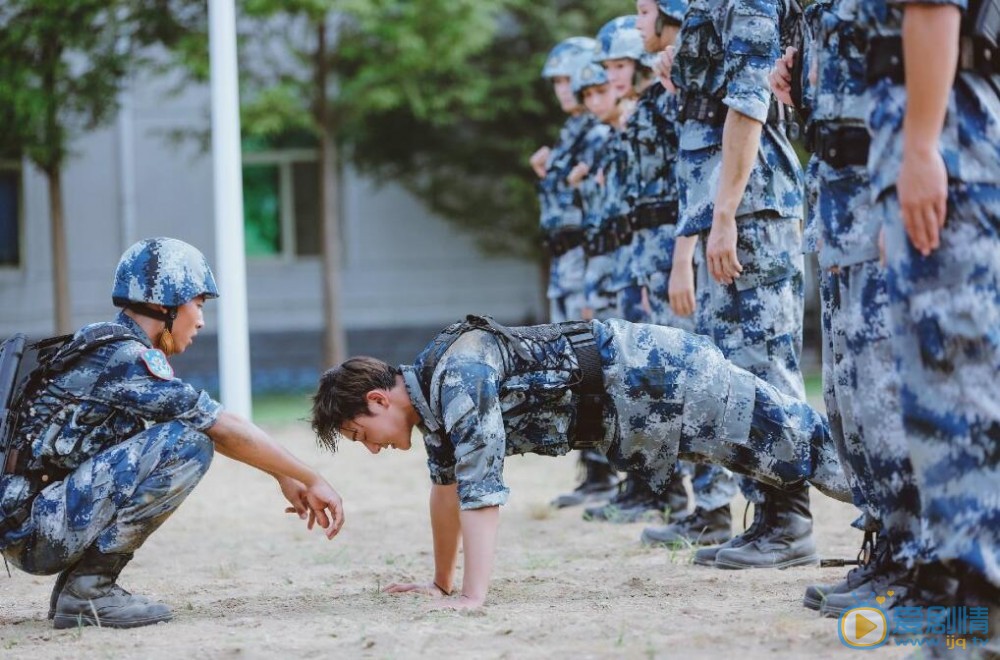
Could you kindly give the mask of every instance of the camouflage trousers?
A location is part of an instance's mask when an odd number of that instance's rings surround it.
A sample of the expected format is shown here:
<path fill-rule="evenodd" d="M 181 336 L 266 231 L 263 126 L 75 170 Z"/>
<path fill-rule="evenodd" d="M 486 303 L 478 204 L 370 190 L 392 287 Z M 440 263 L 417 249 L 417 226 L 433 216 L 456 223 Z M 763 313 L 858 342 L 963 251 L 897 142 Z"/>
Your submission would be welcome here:
<path fill-rule="evenodd" d="M 884 534 L 889 541 L 897 562 L 910 566 L 920 557 L 922 540 L 919 496 L 902 422 L 899 397 L 899 379 L 892 360 L 891 337 L 885 272 L 877 261 L 868 261 L 821 272 L 820 279 L 822 309 L 824 397 L 831 433 L 853 493 L 855 503 L 864 513 L 863 520 L 854 526 Z"/>
<path fill-rule="evenodd" d="M 582 247 L 576 247 L 559 256 L 552 257 L 549 270 L 549 278 L 546 295 L 551 300 L 558 299 L 576 292 L 582 292 L 584 288 L 584 276 L 586 257 Z"/>
<path fill-rule="evenodd" d="M 622 318 L 630 322 L 637 323 L 646 323 L 650 322 L 650 315 L 642 305 L 642 288 L 637 284 L 631 284 L 621 289 L 616 292 L 616 306 Z"/>
<path fill-rule="evenodd" d="M 680 461 L 677 468 L 681 474 L 690 476 L 695 500 L 695 506 L 707 510 L 713 510 L 729 504 L 735 495 L 738 488 L 738 481 L 731 471 L 719 466 L 707 464 L 693 464 L 686 461 Z M 693 317 L 683 317 L 674 313 L 669 303 L 669 271 L 659 271 L 649 275 L 648 292 L 652 323 L 674 327 L 690 332 L 694 331 L 695 322 Z"/>
<path fill-rule="evenodd" d="M 706 252 L 708 231 L 701 235 L 697 277 L 698 285 L 697 332 L 708 335 L 731 362 L 758 376 L 790 396 L 805 399 L 804 381 L 800 369 L 804 299 L 800 220 L 752 215 L 738 219 L 737 257 L 744 270 L 732 285 L 718 283 L 709 273 Z M 740 488 L 748 501 L 761 503 L 764 496 L 755 485 L 743 479 Z"/>
<path fill-rule="evenodd" d="M 132 553 L 175 511 L 208 470 L 215 447 L 208 436 L 176 421 L 156 425 L 88 459 L 62 481 L 49 486 L 35 497 L 24 538 L 4 550 L 5 558 L 30 574 L 55 574 L 69 567 L 92 545 L 105 554 Z"/>
<path fill-rule="evenodd" d="M 947 219 L 940 235 L 940 247 L 925 258 L 912 248 L 902 224 L 897 195 L 888 194 L 875 205 L 883 219 L 889 263 L 888 284 L 891 317 L 894 325 L 893 350 L 902 385 L 902 414 L 931 550 L 939 561 L 963 561 L 996 585 L 1000 585 L 1000 375 L 1000 185 L 951 183 L 949 189 Z"/>

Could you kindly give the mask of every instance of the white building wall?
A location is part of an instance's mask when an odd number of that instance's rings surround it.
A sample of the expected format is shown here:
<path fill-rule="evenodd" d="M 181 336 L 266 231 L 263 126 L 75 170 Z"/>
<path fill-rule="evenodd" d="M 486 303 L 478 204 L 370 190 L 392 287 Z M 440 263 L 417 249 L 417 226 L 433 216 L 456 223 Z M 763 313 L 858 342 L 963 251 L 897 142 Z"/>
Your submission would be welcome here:
<path fill-rule="evenodd" d="M 208 130 L 207 89 L 191 85 L 174 97 L 167 94 L 171 80 L 144 80 L 136 84 L 128 102 L 129 119 L 80 138 L 63 175 L 73 320 L 75 326 L 106 318 L 111 314 L 110 291 L 115 264 L 128 239 L 164 235 L 180 238 L 200 247 L 213 263 L 215 249 L 212 222 L 211 156 L 191 139 L 177 143 L 167 138 L 171 132 Z M 431 214 L 399 186 L 376 187 L 347 168 L 343 177 L 342 203 L 345 247 L 342 301 L 342 317 L 347 328 L 390 328 L 451 322 L 469 312 L 485 312 L 505 320 L 543 319 L 538 266 L 521 260 L 489 258 L 478 251 L 471 240 Z M 52 278 L 47 183 L 41 174 L 26 164 L 24 176 L 22 266 L 18 269 L 0 269 L 0 337 L 19 331 L 39 336 L 53 332 Z M 249 318 L 252 331 L 314 330 L 323 327 L 319 259 L 248 259 Z M 132 147 L 133 177 L 122 176 L 122 140 Z M 134 228 L 126 224 L 127 183 L 133 181 Z M 209 304 L 206 321 L 214 327 L 214 312 Z M 225 282 L 218 282 L 225 296 Z"/>

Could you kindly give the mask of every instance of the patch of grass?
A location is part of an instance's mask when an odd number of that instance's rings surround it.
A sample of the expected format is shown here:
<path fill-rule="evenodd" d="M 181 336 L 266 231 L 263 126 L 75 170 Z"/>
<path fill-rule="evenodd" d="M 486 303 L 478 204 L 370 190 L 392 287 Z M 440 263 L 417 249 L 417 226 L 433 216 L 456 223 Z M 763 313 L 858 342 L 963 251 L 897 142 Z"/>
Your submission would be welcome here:
<path fill-rule="evenodd" d="M 260 424 L 284 424 L 296 422 L 303 422 L 309 418 L 311 406 L 311 392 L 299 391 L 295 392 L 279 392 L 263 394 L 254 396 L 252 401 L 253 409 L 253 422 Z"/>

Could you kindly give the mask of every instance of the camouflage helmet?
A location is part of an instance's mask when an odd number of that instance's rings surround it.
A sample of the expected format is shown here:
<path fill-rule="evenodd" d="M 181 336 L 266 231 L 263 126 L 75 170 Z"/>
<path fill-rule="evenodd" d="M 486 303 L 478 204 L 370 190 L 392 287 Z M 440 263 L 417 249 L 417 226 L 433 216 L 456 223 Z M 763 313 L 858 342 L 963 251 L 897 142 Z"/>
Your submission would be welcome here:
<path fill-rule="evenodd" d="M 600 62 L 616 59 L 631 59 L 646 64 L 646 53 L 641 35 L 636 26 L 636 16 L 630 15 L 613 19 L 600 28 L 597 34 L 597 44 L 593 56 L 593 61 Z"/>
<path fill-rule="evenodd" d="M 171 238 L 160 237 L 141 240 L 126 250 L 120 260 L 116 270 L 112 296 L 114 305 L 121 307 L 131 307 L 137 303 L 151 303 L 174 309 L 202 295 L 211 298 L 219 297 L 218 289 L 212 272 L 204 256 L 199 250 L 185 242 Z"/>
<path fill-rule="evenodd" d="M 583 104 L 583 91 L 590 87 L 601 85 L 608 83 L 608 78 L 604 69 L 600 64 L 593 62 L 589 62 L 578 69 L 571 78 L 571 87 L 574 95 L 579 103 Z"/>
<path fill-rule="evenodd" d="M 551 79 L 557 77 L 571 77 L 582 66 L 590 62 L 596 46 L 595 40 L 587 37 L 571 37 L 560 42 L 550 51 L 542 70 L 541 76 L 546 79 Z"/>
<path fill-rule="evenodd" d="M 684 16 L 687 9 L 687 0 L 657 0 L 658 9 L 664 16 L 672 22 L 679 24 L 683 23 Z"/>

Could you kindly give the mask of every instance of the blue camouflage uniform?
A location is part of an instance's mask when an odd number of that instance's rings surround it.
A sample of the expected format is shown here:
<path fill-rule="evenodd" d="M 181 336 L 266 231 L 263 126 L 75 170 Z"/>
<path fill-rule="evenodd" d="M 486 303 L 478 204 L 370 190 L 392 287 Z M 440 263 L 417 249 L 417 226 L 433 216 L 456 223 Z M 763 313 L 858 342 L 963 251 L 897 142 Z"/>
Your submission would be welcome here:
<path fill-rule="evenodd" d="M 678 458 L 717 463 L 778 487 L 797 484 L 806 479 L 836 498 L 847 500 L 851 495 L 829 442 L 824 417 L 805 404 L 730 363 L 708 339 L 669 327 L 637 324 L 615 319 L 589 323 L 599 351 L 605 389 L 603 448 L 614 466 L 639 472 L 656 491 L 665 489 Z M 457 483 L 461 509 L 471 509 L 504 504 L 510 495 L 502 475 L 506 456 L 517 454 L 561 455 L 569 451 L 575 430 L 577 396 L 571 388 L 582 379 L 577 354 L 565 337 L 523 339 L 518 331 L 525 330 L 536 335 L 552 325 L 525 329 L 511 328 L 507 337 L 478 327 L 467 330 L 443 350 L 433 340 L 412 365 L 400 367 L 408 393 L 421 419 L 418 426 L 424 436 L 432 482 L 439 484 Z"/>
<path fill-rule="evenodd" d="M 582 232 L 582 214 L 579 205 L 574 202 L 575 192 L 565 179 L 572 168 L 580 159 L 586 145 L 588 133 L 596 125 L 596 120 L 588 113 L 569 117 L 561 130 L 558 142 L 552 149 L 547 165 L 546 175 L 539 183 L 539 195 L 541 210 L 541 228 L 549 245 L 558 245 L 563 241 L 569 242 L 574 233 Z M 552 256 L 547 294 L 550 301 L 550 321 L 555 322 L 580 318 L 585 301 L 583 279 L 585 263 L 585 257 L 582 245 L 578 244 L 561 254 Z"/>
<path fill-rule="evenodd" d="M 588 146 L 581 160 L 589 165 L 590 173 L 580 184 L 580 200 L 583 206 L 583 221 L 585 240 L 588 245 L 585 268 L 584 283 L 586 306 L 593 310 L 594 318 L 610 318 L 619 314 L 611 280 L 613 276 L 614 262 L 609 250 L 604 247 L 608 235 L 605 211 L 615 201 L 618 168 L 617 159 L 622 155 L 620 133 L 605 124 L 596 124 L 588 135 Z"/>
<path fill-rule="evenodd" d="M 923 516 L 936 560 L 964 563 L 995 586 L 1000 585 L 1000 411 L 1000 233 L 1000 106 L 997 91 L 998 79 L 963 69 L 956 76 L 938 146 L 948 174 L 948 215 L 940 236 L 940 247 L 925 258 L 913 248 L 905 232 L 895 187 L 903 154 L 902 128 L 907 89 L 888 75 L 870 83 L 867 122 L 873 138 L 868 166 L 877 214 L 885 229 L 888 266 L 888 290 L 894 354 L 900 377 L 903 423 L 919 488 Z M 870 0 L 862 8 L 868 41 L 901 35 L 902 2 L 889 4 L 883 0 Z M 956 6 L 966 11 L 966 2 L 921 2 Z"/>
<path fill-rule="evenodd" d="M 631 143 L 632 159 L 634 233 L 631 259 L 632 279 L 648 290 L 652 323 L 671 326 L 687 331 L 694 331 L 694 319 L 674 314 L 669 303 L 669 283 L 672 266 L 678 208 L 676 166 L 677 157 L 676 96 L 657 81 L 649 85 L 640 96 L 626 129 L 626 135 Z M 724 468 L 712 465 L 699 465 L 692 470 L 690 466 L 684 466 L 685 472 L 692 472 L 692 484 L 697 506 L 709 511 L 727 504 L 736 493 L 736 479 Z"/>
<path fill-rule="evenodd" d="M 802 68 L 809 116 L 808 141 L 815 152 L 807 169 L 807 188 L 813 196 L 808 225 L 818 230 L 823 339 L 823 371 L 824 397 L 833 437 L 859 506 L 867 519 L 855 524 L 870 531 L 880 531 L 887 540 L 896 561 L 909 567 L 920 553 L 919 499 L 900 413 L 898 375 L 892 363 L 891 331 L 884 269 L 879 264 L 878 237 L 881 219 L 872 209 L 867 163 L 865 76 L 866 38 L 858 22 L 861 0 L 829 0 L 811 5 L 805 13 L 814 38 Z M 809 70 L 815 66 L 816 84 L 809 83 Z"/>
<path fill-rule="evenodd" d="M 204 432 L 214 424 L 221 410 L 220 403 L 173 376 L 162 353 L 153 349 L 143 329 L 123 312 L 113 321 L 136 336 L 97 347 L 52 380 L 28 403 L 28 411 L 16 432 L 29 441 L 31 457 L 28 467 L 31 475 L 45 475 L 39 479 L 10 475 L 0 476 L 0 507 L 6 515 L 23 507 L 35 492 L 35 483 L 42 488 L 32 503 L 30 515 L 21 526 L 0 538 L 0 548 L 7 559 L 27 573 L 52 574 L 68 568 L 90 545 L 107 554 L 133 553 L 177 508 L 209 468 L 214 444 Z M 100 329 L 101 323 L 79 331 Z"/>
<path fill-rule="evenodd" d="M 790 10 L 785 2 L 706 0 L 691 1 L 678 37 L 671 79 L 679 93 L 679 138 L 677 176 L 680 183 L 678 235 L 701 235 L 696 318 L 696 330 L 713 338 L 725 356 L 790 395 L 804 398 L 804 384 L 800 369 L 803 302 L 803 258 L 801 252 L 803 205 L 802 173 L 798 158 L 778 122 L 768 80 L 769 72 L 782 50 L 782 33 Z M 732 285 L 721 284 L 710 277 L 705 251 L 711 225 L 722 159 L 723 118 L 732 109 L 763 123 L 759 152 L 736 214 L 738 229 L 737 256 L 744 270 Z M 760 502 L 762 495 L 744 480 L 743 490 L 748 499 Z M 711 116 L 686 111 L 695 102 L 712 107 Z"/>

